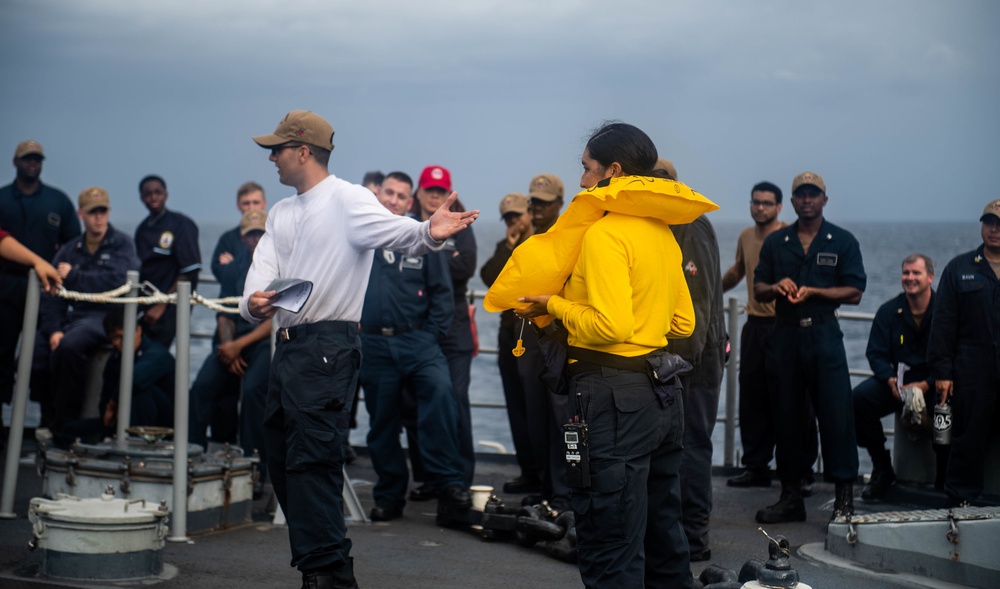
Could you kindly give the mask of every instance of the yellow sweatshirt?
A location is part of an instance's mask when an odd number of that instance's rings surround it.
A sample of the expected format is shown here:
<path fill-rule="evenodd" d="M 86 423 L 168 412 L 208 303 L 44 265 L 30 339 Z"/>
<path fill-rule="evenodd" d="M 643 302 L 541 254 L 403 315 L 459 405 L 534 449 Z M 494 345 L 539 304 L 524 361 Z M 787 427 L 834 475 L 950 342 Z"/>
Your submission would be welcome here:
<path fill-rule="evenodd" d="M 683 272 L 681 252 L 667 224 L 661 220 L 610 213 L 591 226 L 585 235 L 580 256 L 561 296 L 551 296 L 547 307 L 550 314 L 563 321 L 569 332 L 569 345 L 630 357 L 645 354 L 667 345 L 667 337 L 685 337 L 692 333 L 695 323 L 694 308 Z"/>
<path fill-rule="evenodd" d="M 667 332 L 672 336 L 690 333 L 694 323 L 690 299 L 681 271 L 681 255 L 667 224 L 688 224 L 700 215 L 719 207 L 682 183 L 656 178 L 628 176 L 615 178 L 579 193 L 548 233 L 536 235 L 517 248 L 485 298 L 485 308 L 490 311 L 527 307 L 517 297 L 562 293 L 549 301 L 548 312 L 570 324 L 570 344 L 630 356 L 640 355 L 664 345 Z M 552 319 L 540 316 L 534 321 L 543 326 Z M 591 238 L 589 231 L 599 227 Z M 582 255 L 586 243 L 588 256 Z"/>

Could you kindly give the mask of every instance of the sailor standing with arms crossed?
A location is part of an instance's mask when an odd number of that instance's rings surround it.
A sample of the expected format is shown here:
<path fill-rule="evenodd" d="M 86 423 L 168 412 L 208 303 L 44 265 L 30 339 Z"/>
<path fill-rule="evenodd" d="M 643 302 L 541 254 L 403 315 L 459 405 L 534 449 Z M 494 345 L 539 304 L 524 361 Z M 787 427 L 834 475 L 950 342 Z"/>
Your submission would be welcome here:
<path fill-rule="evenodd" d="M 272 134 L 253 137 L 257 144 L 269 150 L 282 184 L 296 188 L 297 194 L 276 204 L 268 217 L 266 231 L 255 252 L 240 305 L 241 315 L 252 322 L 278 316 L 279 341 L 272 363 L 264 426 L 270 474 L 278 501 L 288 520 L 293 565 L 302 572 L 304 588 L 357 588 L 343 514 L 343 453 L 361 358 L 358 325 L 375 248 L 382 248 L 414 255 L 443 248 L 445 239 L 472 224 L 479 212 L 450 213 L 455 192 L 426 223 L 391 214 L 368 189 L 339 179 L 327 171 L 333 133 L 330 123 L 315 113 L 298 110 L 288 113 Z M 278 297 L 267 286 L 277 278 L 296 278 L 312 281 L 315 293 L 296 314 L 274 307 Z"/>

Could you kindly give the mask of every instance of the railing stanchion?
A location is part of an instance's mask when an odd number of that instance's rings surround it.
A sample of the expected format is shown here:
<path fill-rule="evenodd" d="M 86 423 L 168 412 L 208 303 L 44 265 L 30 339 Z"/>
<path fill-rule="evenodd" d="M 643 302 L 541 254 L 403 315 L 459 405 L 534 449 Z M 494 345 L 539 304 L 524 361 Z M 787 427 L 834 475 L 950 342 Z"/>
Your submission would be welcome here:
<path fill-rule="evenodd" d="M 728 301 L 728 330 L 730 342 L 730 355 L 727 363 L 726 390 L 724 452 L 723 462 L 724 466 L 731 467 L 736 465 L 735 454 L 735 434 L 737 422 L 737 397 L 739 346 L 740 341 L 739 326 L 739 307 L 738 300 L 734 297 L 730 297 Z"/>
<path fill-rule="evenodd" d="M 132 397 L 132 385 L 135 350 L 135 337 L 137 318 L 137 304 L 133 302 L 123 304 L 123 331 L 122 346 L 116 433 L 116 447 L 123 450 L 127 445 L 127 435 L 126 430 L 130 425 Z M 139 290 L 139 271 L 129 270 L 126 275 L 127 279 L 133 286 L 129 293 L 130 298 L 138 296 Z"/>
<path fill-rule="evenodd" d="M 171 519 L 172 523 L 171 536 L 167 540 L 175 542 L 186 542 L 190 540 L 186 537 L 187 515 L 188 463 L 189 368 L 190 350 L 191 283 L 180 280 L 177 284 L 176 315 L 177 322 L 176 343 L 175 399 L 174 428 L 173 501 Z"/>
<path fill-rule="evenodd" d="M 0 498 L 0 519 L 16 519 L 13 509 L 27 407 L 30 375 L 38 317 L 40 297 L 40 284 L 34 270 L 30 270 L 28 276 L 27 294 L 21 336 L 20 352 L 18 362 L 17 378 L 11 406 L 10 428 L 4 474 L 2 494 Z"/>

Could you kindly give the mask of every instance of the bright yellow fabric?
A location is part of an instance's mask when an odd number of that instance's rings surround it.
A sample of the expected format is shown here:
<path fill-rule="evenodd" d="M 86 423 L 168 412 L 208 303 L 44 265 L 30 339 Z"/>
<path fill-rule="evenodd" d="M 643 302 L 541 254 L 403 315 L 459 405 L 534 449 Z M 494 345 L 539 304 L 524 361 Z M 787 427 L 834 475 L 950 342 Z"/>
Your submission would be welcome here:
<path fill-rule="evenodd" d="M 719 208 L 713 202 L 681 183 L 659 178 L 626 176 L 610 179 L 604 186 L 599 185 L 579 193 L 548 232 L 533 236 L 518 247 L 485 297 L 484 306 L 489 311 L 526 308 L 527 304 L 518 302 L 518 297 L 560 293 L 577 263 L 587 230 L 608 212 L 643 218 L 657 219 L 667 224 L 687 224 L 702 214 Z M 552 319 L 543 317 L 534 321 L 540 325 L 546 325 Z M 605 327 L 605 334 L 615 331 Z"/>
<path fill-rule="evenodd" d="M 683 273 L 681 252 L 667 224 L 661 220 L 610 213 L 591 225 L 584 238 L 580 256 L 562 295 L 552 296 L 548 303 L 549 313 L 563 321 L 569 332 L 568 344 L 623 356 L 638 356 L 666 346 L 668 333 L 671 337 L 685 337 L 693 331 L 695 319 L 693 305 Z"/>

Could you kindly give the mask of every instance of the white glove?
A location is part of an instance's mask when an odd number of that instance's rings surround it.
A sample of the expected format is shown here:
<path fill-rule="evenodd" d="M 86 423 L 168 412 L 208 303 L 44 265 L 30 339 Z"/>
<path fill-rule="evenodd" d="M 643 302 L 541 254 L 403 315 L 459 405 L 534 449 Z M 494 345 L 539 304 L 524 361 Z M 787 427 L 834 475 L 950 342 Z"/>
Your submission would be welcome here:
<path fill-rule="evenodd" d="M 923 414 L 926 408 L 926 405 L 923 392 L 919 387 L 914 386 L 909 387 L 908 402 L 908 406 L 912 414 L 912 420 L 914 424 L 919 424 L 922 422 Z"/>

